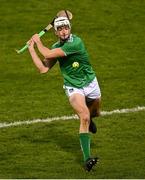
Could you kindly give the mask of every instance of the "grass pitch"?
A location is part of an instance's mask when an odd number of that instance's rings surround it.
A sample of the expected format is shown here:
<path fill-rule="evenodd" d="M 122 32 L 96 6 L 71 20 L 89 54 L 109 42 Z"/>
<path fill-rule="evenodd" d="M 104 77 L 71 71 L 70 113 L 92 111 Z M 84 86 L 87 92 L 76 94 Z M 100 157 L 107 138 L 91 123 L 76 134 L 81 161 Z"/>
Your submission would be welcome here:
<path fill-rule="evenodd" d="M 145 93 L 144 89 L 145 79 L 144 62 L 145 53 L 144 49 L 145 45 L 145 2 L 140 0 L 102 0 L 96 1 L 90 0 L 86 0 L 82 2 L 76 1 L 58 1 L 57 3 L 47 0 L 42 1 L 32 0 L 26 2 L 13 0 L 9 1 L 1 0 L 0 13 L 1 20 L 0 37 L 1 42 L 0 53 L 0 122 L 11 122 L 66 115 L 71 115 L 73 112 L 69 105 L 62 88 L 63 81 L 57 64 L 47 75 L 39 75 L 37 71 L 34 67 L 31 59 L 27 51 L 21 55 L 17 55 L 14 50 L 16 48 L 21 48 L 28 39 L 35 33 L 41 31 L 60 9 L 69 9 L 74 15 L 72 22 L 72 31 L 84 40 L 90 55 L 90 60 L 99 80 L 102 93 L 102 111 L 125 108 L 129 108 L 145 105 Z M 82 154 L 80 148 L 78 134 L 79 123 L 77 120 L 61 122 L 61 121 L 44 124 L 26 125 L 18 127 L 0 129 L 0 178 L 52 178 L 75 178 L 84 178 L 88 179 L 107 178 L 145 178 L 145 159 L 144 161 L 145 137 L 145 112 L 132 113 L 102 117 L 96 119 L 98 127 L 98 134 L 92 137 L 92 142 L 91 146 L 92 154 L 100 156 L 100 162 L 93 172 L 87 174 L 82 168 Z M 53 31 L 49 31 L 42 39 L 46 45 L 51 46 L 56 40 Z"/>

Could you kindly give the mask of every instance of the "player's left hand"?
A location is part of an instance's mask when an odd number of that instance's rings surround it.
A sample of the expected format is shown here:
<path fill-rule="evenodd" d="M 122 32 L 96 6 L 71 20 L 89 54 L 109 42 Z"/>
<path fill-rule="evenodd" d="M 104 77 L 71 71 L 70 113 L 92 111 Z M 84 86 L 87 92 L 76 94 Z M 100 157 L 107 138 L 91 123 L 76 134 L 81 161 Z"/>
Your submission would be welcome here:
<path fill-rule="evenodd" d="M 32 37 L 32 38 L 35 43 L 40 42 L 40 38 L 38 34 L 34 34 Z"/>

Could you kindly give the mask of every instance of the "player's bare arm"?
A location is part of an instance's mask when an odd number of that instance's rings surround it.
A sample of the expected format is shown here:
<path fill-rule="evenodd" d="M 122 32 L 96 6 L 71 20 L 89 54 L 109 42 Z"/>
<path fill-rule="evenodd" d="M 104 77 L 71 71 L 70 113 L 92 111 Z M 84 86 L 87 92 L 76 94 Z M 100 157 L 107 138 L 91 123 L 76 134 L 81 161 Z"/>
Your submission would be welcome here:
<path fill-rule="evenodd" d="M 40 38 L 38 34 L 36 34 L 32 36 L 33 41 L 35 42 L 40 53 L 46 58 L 54 59 L 58 57 L 64 57 L 65 55 L 64 51 L 60 48 L 52 49 L 52 50 L 44 46 L 40 39 Z"/>
<path fill-rule="evenodd" d="M 47 58 L 42 61 L 44 65 L 45 66 L 49 68 L 49 70 L 56 64 L 57 60 L 58 59 L 53 59 Z"/>
<path fill-rule="evenodd" d="M 32 58 L 33 62 L 41 74 L 42 73 L 46 73 L 49 69 L 49 67 L 46 67 L 40 59 L 36 52 L 34 48 L 34 42 L 32 39 L 27 42 L 29 51 Z"/>

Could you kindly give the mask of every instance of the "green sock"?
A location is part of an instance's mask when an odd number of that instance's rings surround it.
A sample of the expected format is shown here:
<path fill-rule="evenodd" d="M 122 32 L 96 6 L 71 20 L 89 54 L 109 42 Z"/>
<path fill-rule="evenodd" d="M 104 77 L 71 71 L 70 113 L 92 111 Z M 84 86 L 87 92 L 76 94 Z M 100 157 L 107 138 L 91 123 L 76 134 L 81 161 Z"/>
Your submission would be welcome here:
<path fill-rule="evenodd" d="M 84 161 L 86 161 L 90 156 L 90 138 L 89 133 L 80 133 L 79 135 L 81 148 L 83 153 Z"/>

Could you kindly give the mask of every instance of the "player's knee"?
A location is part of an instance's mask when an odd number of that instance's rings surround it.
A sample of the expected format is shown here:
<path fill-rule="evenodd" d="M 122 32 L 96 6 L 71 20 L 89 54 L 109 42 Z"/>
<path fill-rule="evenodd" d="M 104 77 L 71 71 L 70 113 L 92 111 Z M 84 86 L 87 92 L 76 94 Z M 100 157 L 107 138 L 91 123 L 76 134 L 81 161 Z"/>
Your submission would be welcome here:
<path fill-rule="evenodd" d="M 81 119 L 81 123 L 86 125 L 90 123 L 90 117 L 89 113 L 85 113 L 85 111 L 80 118 Z"/>

